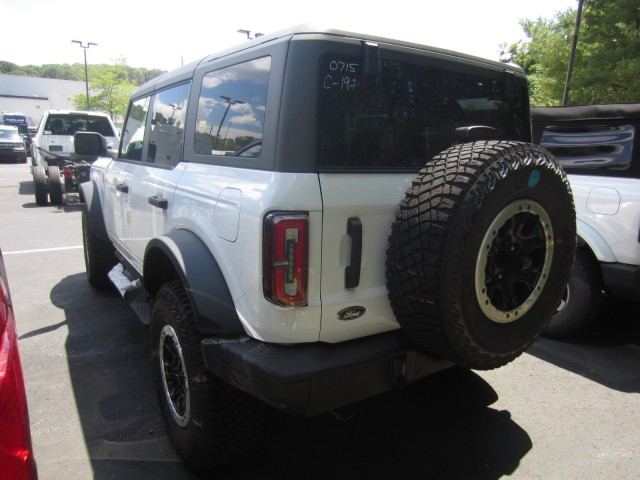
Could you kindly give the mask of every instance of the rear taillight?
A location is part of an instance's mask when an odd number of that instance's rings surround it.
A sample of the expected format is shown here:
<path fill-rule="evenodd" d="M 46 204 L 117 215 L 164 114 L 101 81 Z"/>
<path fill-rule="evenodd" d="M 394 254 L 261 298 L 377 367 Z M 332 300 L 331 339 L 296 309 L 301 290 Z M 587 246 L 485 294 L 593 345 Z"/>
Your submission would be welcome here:
<path fill-rule="evenodd" d="M 266 298 L 276 304 L 286 306 L 303 306 L 307 304 L 308 246 L 308 230 L 309 218 L 307 213 L 271 213 L 265 217 L 263 245 L 263 285 Z"/>
<path fill-rule="evenodd" d="M 63 175 L 65 179 L 71 179 L 74 177 L 74 173 L 73 169 L 69 168 L 70 167 L 65 167 L 63 171 Z"/>
<path fill-rule="evenodd" d="M 0 277 L 0 433 L 0 478 L 6 478 L 14 480 L 29 480 L 37 478 L 37 475 L 31 442 L 27 402 L 15 328 L 15 320 L 8 299 L 8 293 L 3 282 Z"/>

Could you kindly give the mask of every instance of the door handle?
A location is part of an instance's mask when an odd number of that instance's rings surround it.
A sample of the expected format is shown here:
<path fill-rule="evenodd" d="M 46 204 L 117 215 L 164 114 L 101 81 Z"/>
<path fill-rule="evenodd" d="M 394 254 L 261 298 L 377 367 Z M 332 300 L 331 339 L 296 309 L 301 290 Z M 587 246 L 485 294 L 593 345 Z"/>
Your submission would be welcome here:
<path fill-rule="evenodd" d="M 156 195 L 157 196 L 152 196 L 148 198 L 148 203 L 158 208 L 165 209 L 167 209 L 168 205 L 168 200 L 161 198 Z"/>
<path fill-rule="evenodd" d="M 124 183 L 117 183 L 115 187 L 117 191 L 124 193 L 128 193 L 129 189 L 128 185 L 127 185 Z"/>
<path fill-rule="evenodd" d="M 349 289 L 356 288 L 359 284 L 361 268 L 362 248 L 362 225 L 359 218 L 349 218 L 347 224 L 347 233 L 351 238 L 351 248 L 350 265 L 345 268 L 345 288 Z"/>

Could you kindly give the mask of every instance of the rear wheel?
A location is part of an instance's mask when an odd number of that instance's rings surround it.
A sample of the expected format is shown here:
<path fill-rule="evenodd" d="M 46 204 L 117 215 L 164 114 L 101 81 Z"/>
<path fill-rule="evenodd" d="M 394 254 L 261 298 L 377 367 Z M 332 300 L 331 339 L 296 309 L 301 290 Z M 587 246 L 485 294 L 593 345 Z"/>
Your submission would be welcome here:
<path fill-rule="evenodd" d="M 562 338 L 577 334 L 586 330 L 594 324 L 602 304 L 603 296 L 603 281 L 598 263 L 589 252 L 583 249 L 578 249 L 569 281 L 557 310 L 544 331 L 545 336 L 553 338 Z"/>
<path fill-rule="evenodd" d="M 35 193 L 35 198 L 37 206 L 44 206 L 48 204 L 48 191 L 46 174 L 44 168 L 41 166 L 33 166 L 33 177 Z"/>
<path fill-rule="evenodd" d="M 58 206 L 62 205 L 63 201 L 63 187 L 62 178 L 60 172 L 59 167 L 55 166 L 48 167 L 49 187 L 49 195 L 51 204 Z"/>
<path fill-rule="evenodd" d="M 162 286 L 156 297 L 151 319 L 151 352 L 159 400 L 172 444 L 181 458 L 195 470 L 206 470 L 245 455 L 256 446 L 262 426 L 263 405 L 256 399 L 222 381 L 205 368 L 200 343 L 203 338 L 196 329 L 194 316 L 186 293 L 180 282 L 171 282 Z"/>
<path fill-rule="evenodd" d="M 504 365 L 520 355 L 544 328 L 555 310 L 569 275 L 576 244 L 575 210 L 567 179 L 557 164 L 544 149 L 530 144 L 492 141 L 459 145 L 442 152 L 421 170 L 400 205 L 392 228 L 387 255 L 387 282 L 391 304 L 397 319 L 410 338 L 433 354 L 470 368 L 489 369 Z"/>

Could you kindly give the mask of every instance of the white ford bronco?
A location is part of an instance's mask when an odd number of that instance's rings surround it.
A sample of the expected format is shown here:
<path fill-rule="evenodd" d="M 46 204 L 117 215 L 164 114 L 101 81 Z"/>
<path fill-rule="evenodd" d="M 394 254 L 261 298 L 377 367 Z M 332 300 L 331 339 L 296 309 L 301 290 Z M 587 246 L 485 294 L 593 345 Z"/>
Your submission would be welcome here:
<path fill-rule="evenodd" d="M 571 277 L 558 311 L 545 330 L 545 335 L 560 338 L 587 331 L 598 317 L 604 292 L 615 298 L 638 301 L 640 295 L 640 104 L 613 104 L 561 107 L 540 107 L 532 109 L 533 140 L 544 147 L 554 155 L 567 173 L 575 200 L 577 216 L 578 247 Z"/>
<path fill-rule="evenodd" d="M 192 468 L 205 469 L 241 456 L 257 444 L 264 404 L 298 415 L 316 415 L 401 386 L 454 364 L 488 370 L 511 362 L 533 342 L 554 312 L 568 280 L 576 245 L 575 211 L 567 177 L 549 153 L 532 143 L 526 78 L 518 68 L 442 50 L 358 34 L 302 27 L 261 37 L 180 68 L 143 85 L 131 97 L 117 158 L 100 158 L 91 167 L 91 181 L 82 184 L 84 245 L 88 281 L 99 289 L 117 283 L 150 329 L 151 351 L 160 402 L 175 450 Z"/>

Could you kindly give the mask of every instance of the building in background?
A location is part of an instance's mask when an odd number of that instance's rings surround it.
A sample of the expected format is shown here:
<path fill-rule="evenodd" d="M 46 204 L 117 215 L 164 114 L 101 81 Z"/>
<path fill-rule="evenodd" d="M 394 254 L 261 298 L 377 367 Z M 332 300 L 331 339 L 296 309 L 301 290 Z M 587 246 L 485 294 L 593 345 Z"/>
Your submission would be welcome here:
<path fill-rule="evenodd" d="M 85 93 L 85 82 L 12 75 L 0 74 L 0 113 L 21 112 L 31 119 L 30 122 L 37 125 L 46 110 L 55 109 L 64 109 L 75 110 L 73 99 L 78 95 Z"/>

